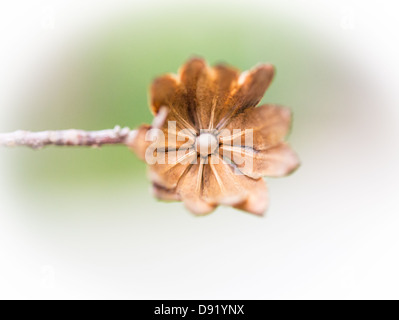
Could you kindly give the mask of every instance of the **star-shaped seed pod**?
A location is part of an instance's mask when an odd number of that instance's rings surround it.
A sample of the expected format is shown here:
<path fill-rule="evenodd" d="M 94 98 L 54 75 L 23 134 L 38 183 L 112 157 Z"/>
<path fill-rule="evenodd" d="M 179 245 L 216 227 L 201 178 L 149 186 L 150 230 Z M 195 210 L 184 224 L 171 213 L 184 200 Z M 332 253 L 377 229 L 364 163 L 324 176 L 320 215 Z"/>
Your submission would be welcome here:
<path fill-rule="evenodd" d="M 154 196 L 162 200 L 183 201 L 186 207 L 192 212 L 200 215 L 210 213 L 219 205 L 228 205 L 260 216 L 267 210 L 269 202 L 267 187 L 263 177 L 281 177 L 292 173 L 299 165 L 299 160 L 296 154 L 285 141 L 291 125 L 291 113 L 289 109 L 279 106 L 268 104 L 257 107 L 274 76 L 274 67 L 269 64 L 261 64 L 250 70 L 242 73 L 230 66 L 218 65 L 210 68 L 203 59 L 193 58 L 183 65 L 177 74 L 168 74 L 155 79 L 150 90 L 150 105 L 157 125 L 140 127 L 132 148 L 149 166 L 149 175 L 152 182 Z M 153 127 L 159 128 L 155 134 Z"/>

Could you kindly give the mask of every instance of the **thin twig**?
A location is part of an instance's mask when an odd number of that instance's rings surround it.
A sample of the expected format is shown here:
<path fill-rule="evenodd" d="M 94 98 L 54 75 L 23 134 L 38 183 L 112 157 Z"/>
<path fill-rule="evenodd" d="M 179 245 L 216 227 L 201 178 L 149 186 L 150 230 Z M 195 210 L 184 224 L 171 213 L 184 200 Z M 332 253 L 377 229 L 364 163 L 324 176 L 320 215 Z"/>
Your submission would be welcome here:
<path fill-rule="evenodd" d="M 68 130 L 35 132 L 25 131 L 20 130 L 10 133 L 0 133 L 0 146 L 5 146 L 9 147 L 18 146 L 26 146 L 35 149 L 40 149 L 47 145 L 66 146 L 85 146 L 98 147 L 107 144 L 115 145 L 120 144 L 129 145 L 134 139 L 137 133 L 137 130 L 131 130 L 128 128 L 121 128 L 117 125 L 114 129 L 110 129 L 98 131 L 88 131 L 72 129 Z"/>
<path fill-rule="evenodd" d="M 34 132 L 20 130 L 10 133 L 0 133 L 0 146 L 12 147 L 17 146 L 25 146 L 35 149 L 39 149 L 48 145 L 65 146 L 84 146 L 99 147 L 106 144 L 116 145 L 121 144 L 125 145 L 135 150 L 140 142 L 137 141 L 138 135 L 140 129 L 132 130 L 126 127 L 124 128 L 117 126 L 113 129 L 109 129 L 98 131 L 88 131 L 72 129 L 65 130 Z M 165 123 L 169 112 L 167 107 L 162 106 L 153 120 L 152 126 L 151 127 L 155 129 L 161 129 Z"/>

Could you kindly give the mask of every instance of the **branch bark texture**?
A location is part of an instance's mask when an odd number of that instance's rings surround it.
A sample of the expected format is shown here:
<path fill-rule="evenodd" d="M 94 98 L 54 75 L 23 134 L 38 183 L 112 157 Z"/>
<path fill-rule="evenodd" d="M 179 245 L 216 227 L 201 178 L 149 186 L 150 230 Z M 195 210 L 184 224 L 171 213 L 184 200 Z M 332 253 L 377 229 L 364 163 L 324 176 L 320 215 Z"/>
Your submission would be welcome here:
<path fill-rule="evenodd" d="M 12 147 L 17 146 L 25 146 L 35 149 L 39 149 L 49 145 L 64 146 L 78 146 L 99 147 L 103 145 L 114 145 L 121 144 L 129 146 L 132 142 L 137 134 L 137 130 L 132 130 L 128 128 L 121 128 L 117 125 L 114 129 L 110 129 L 98 131 L 88 131 L 72 129 L 66 130 L 34 132 L 20 130 L 10 133 L 0 133 L 0 146 Z"/>

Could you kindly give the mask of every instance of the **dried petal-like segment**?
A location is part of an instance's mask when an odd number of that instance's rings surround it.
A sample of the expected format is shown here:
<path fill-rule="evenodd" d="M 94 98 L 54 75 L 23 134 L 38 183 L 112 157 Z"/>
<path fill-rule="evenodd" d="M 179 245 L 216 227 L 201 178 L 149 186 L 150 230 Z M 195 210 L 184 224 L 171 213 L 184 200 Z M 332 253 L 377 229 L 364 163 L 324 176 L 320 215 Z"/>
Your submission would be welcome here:
<path fill-rule="evenodd" d="M 145 157 L 146 151 L 149 146 L 152 142 L 151 141 L 147 141 L 146 136 L 147 132 L 151 129 L 151 126 L 147 125 L 142 125 L 137 129 L 136 134 L 132 140 L 129 145 L 129 147 L 141 160 L 145 160 Z"/>
<path fill-rule="evenodd" d="M 253 214 L 261 216 L 267 211 L 269 204 L 269 196 L 267 187 L 265 182 L 263 178 L 257 179 L 253 179 L 246 176 L 240 176 L 242 177 L 241 181 L 243 186 L 248 190 L 248 196 L 246 200 L 239 204 L 234 206 L 235 208 L 243 210 Z"/>
<path fill-rule="evenodd" d="M 201 195 L 201 191 L 203 184 L 203 176 L 204 164 L 201 162 L 191 166 L 184 175 L 179 182 L 177 189 L 178 194 L 179 194 L 184 202 L 185 206 L 193 213 L 198 215 L 202 215 L 207 214 L 211 212 L 215 209 L 217 205 L 213 205 L 206 202 L 202 199 Z"/>
<path fill-rule="evenodd" d="M 265 93 L 273 78 L 274 74 L 274 67 L 269 64 L 262 64 L 249 71 L 243 72 L 240 76 L 238 83 L 233 93 L 227 102 L 226 109 L 221 111 L 218 115 L 217 119 L 220 120 L 218 126 L 219 129 L 225 127 L 233 116 L 238 113 L 241 112 L 247 108 L 257 106 Z"/>
<path fill-rule="evenodd" d="M 151 181 L 164 187 L 170 189 L 174 189 L 177 185 L 179 180 L 182 176 L 186 170 L 191 164 L 196 162 L 197 158 L 197 153 L 195 149 L 186 149 L 184 150 L 180 150 L 176 152 L 171 151 L 167 152 L 156 151 L 153 153 L 154 157 L 152 162 L 154 163 L 149 166 L 149 173 Z"/>
<path fill-rule="evenodd" d="M 181 199 L 179 195 L 177 194 L 176 189 L 168 189 L 162 186 L 155 183 L 152 186 L 152 192 L 153 196 L 160 200 L 167 201 L 180 201 Z"/>
<path fill-rule="evenodd" d="M 163 150 L 167 151 L 170 150 L 175 151 L 173 150 L 187 149 L 192 147 L 195 143 L 195 137 L 194 133 L 190 130 L 180 130 L 176 127 L 170 127 L 168 128 L 163 128 L 161 138 L 159 139 L 158 146 L 159 150 Z"/>
<path fill-rule="evenodd" d="M 284 143 L 281 143 L 268 149 L 258 151 L 253 149 L 239 146 L 228 146 L 224 145 L 220 147 L 221 154 L 231 160 L 239 169 L 242 172 L 249 177 L 257 179 L 263 176 L 276 177 L 280 177 L 285 176 L 291 173 L 299 167 L 300 163 L 299 159 L 296 153 L 292 150 L 288 144 Z"/>
<path fill-rule="evenodd" d="M 190 59 L 180 68 L 179 72 L 181 81 L 185 86 L 188 93 L 195 94 L 199 77 L 203 70 L 207 68 L 207 64 L 203 58 L 195 57 Z"/>
<path fill-rule="evenodd" d="M 203 69 L 198 81 L 197 88 L 197 107 L 200 119 L 201 129 L 212 129 L 216 126 L 215 119 L 215 114 L 221 111 L 220 109 L 225 108 L 225 104 L 237 82 L 239 75 L 238 70 L 225 65 L 218 65 L 212 68 L 206 67 L 208 68 Z"/>
<path fill-rule="evenodd" d="M 262 106 L 247 109 L 243 112 L 234 117 L 227 127 L 221 133 L 220 142 L 229 145 L 242 145 L 251 146 L 257 150 L 262 150 L 273 146 L 283 141 L 289 132 L 291 125 L 291 111 L 287 108 L 275 105 L 262 105 Z M 246 138 L 245 133 L 246 135 L 245 129 L 249 135 Z M 248 131 L 252 129 L 252 133 Z"/>
<path fill-rule="evenodd" d="M 198 81 L 202 73 L 208 68 L 206 63 L 203 59 L 199 58 L 192 58 L 183 65 L 179 71 L 181 83 L 184 85 L 187 95 L 186 96 L 186 102 L 189 118 L 195 124 L 196 128 L 202 128 L 200 121 L 201 121 L 198 109 L 197 108 L 197 99 L 196 94 L 198 85 Z"/>
<path fill-rule="evenodd" d="M 150 98 L 151 110 L 155 116 L 162 106 L 166 106 L 170 108 L 172 104 L 179 100 L 184 101 L 183 97 L 179 96 L 178 94 L 180 91 L 180 85 L 179 80 L 177 76 L 173 74 L 168 74 L 154 79 L 150 88 Z"/>
<path fill-rule="evenodd" d="M 177 128 L 181 130 L 185 128 L 194 129 L 194 124 L 190 121 L 190 117 L 187 102 L 187 91 L 177 75 L 169 74 L 156 78 L 153 82 L 150 89 L 150 97 L 151 111 L 155 116 L 163 106 L 168 107 L 168 116 L 163 127 L 167 127 L 169 121 L 175 121 Z"/>
<path fill-rule="evenodd" d="M 235 205 L 245 200 L 247 196 L 247 191 L 242 186 L 240 182 L 240 178 L 234 170 L 234 167 L 227 163 L 222 159 L 218 157 L 209 157 L 209 163 L 204 170 L 204 180 L 203 197 L 206 202 L 213 204 Z"/>
<path fill-rule="evenodd" d="M 196 132 L 191 129 L 180 129 L 177 124 L 176 121 L 172 121 L 169 116 L 169 112 L 168 107 L 162 106 L 159 110 L 158 114 L 154 118 L 152 125 L 151 135 L 148 136 L 149 140 L 155 142 L 150 146 L 154 147 L 156 146 L 158 150 L 169 151 L 167 150 L 187 149 L 193 146 L 195 142 Z M 171 121 L 166 121 L 169 119 Z"/>

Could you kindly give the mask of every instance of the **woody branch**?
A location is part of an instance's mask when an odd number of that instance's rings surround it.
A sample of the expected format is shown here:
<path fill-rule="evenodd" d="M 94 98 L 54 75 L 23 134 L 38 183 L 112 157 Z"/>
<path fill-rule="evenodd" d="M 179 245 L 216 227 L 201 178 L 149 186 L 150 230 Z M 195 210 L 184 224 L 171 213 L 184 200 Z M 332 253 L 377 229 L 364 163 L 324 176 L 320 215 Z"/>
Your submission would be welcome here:
<path fill-rule="evenodd" d="M 39 149 L 49 145 L 64 146 L 79 146 L 98 147 L 104 145 L 116 145 L 120 144 L 125 145 L 129 145 L 134 139 L 138 131 L 127 128 L 121 128 L 117 125 L 114 129 L 110 129 L 97 131 L 88 131 L 72 129 L 68 130 L 34 132 L 20 130 L 10 133 L 0 133 L 0 146 L 12 147 L 15 146 L 25 146 L 35 149 Z"/>
<path fill-rule="evenodd" d="M 72 129 L 66 130 L 49 131 L 35 132 L 19 130 L 11 133 L 0 133 L 0 146 L 12 147 L 15 146 L 25 146 L 35 149 L 39 149 L 49 145 L 64 146 L 77 146 L 98 147 L 104 145 L 124 145 L 134 148 L 137 135 L 138 137 L 138 130 L 132 130 L 126 127 L 124 128 L 117 126 L 113 129 L 109 129 L 97 131 L 88 131 Z M 168 107 L 161 107 L 153 120 L 152 128 L 159 129 L 162 127 L 166 120 L 168 113 Z"/>

